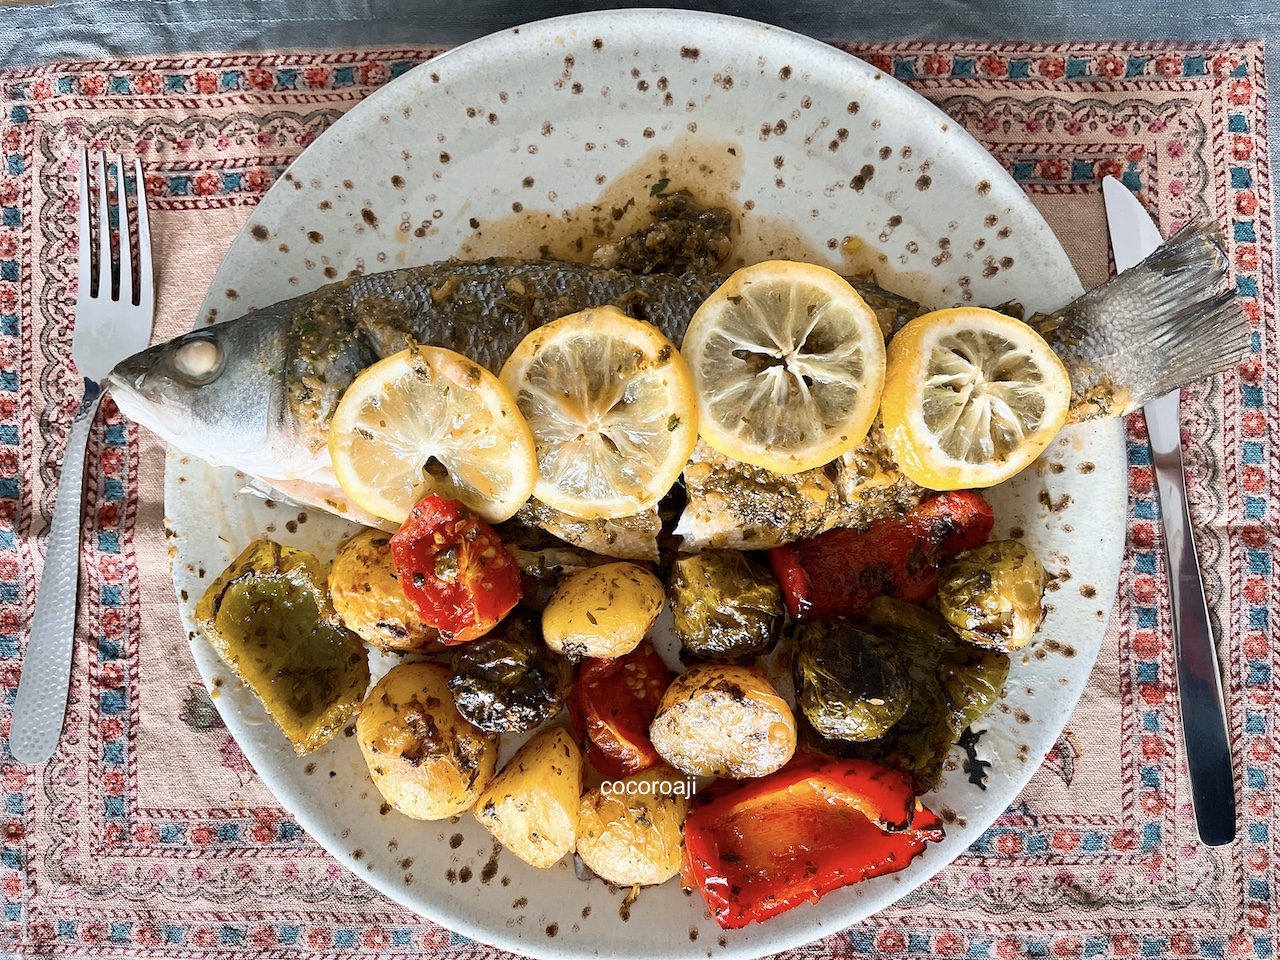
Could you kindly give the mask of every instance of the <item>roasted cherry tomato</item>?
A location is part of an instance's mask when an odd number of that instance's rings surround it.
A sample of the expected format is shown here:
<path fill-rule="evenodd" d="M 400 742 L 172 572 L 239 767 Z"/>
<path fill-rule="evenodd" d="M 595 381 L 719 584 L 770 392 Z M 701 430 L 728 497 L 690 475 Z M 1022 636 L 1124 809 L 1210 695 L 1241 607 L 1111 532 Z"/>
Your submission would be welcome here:
<path fill-rule="evenodd" d="M 660 702 L 674 676 L 649 641 L 644 640 L 630 653 L 615 659 L 583 659 L 579 676 L 568 698 L 569 717 L 579 738 L 585 741 L 588 761 L 605 777 L 624 777 L 643 771 L 660 763 L 661 759 L 651 743 L 648 732 Z"/>
<path fill-rule="evenodd" d="M 769 564 L 781 586 L 789 614 L 795 619 L 805 620 L 857 615 L 870 601 L 882 595 L 912 603 L 923 603 L 937 594 L 939 579 L 938 566 L 942 561 L 986 542 L 995 523 L 991 505 L 971 490 L 939 494 L 901 515 L 877 519 L 864 530 L 834 529 L 805 540 L 771 549 L 768 553 Z"/>
<path fill-rule="evenodd" d="M 941 820 L 917 802 L 908 776 L 867 761 L 798 755 L 782 769 L 758 780 L 718 781 L 696 795 L 684 825 L 685 851 L 682 866 L 682 885 L 698 889 L 718 923 L 727 930 L 763 920 L 843 886 L 906 867 L 929 843 L 943 838 Z"/>
<path fill-rule="evenodd" d="M 490 525 L 459 501 L 431 494 L 419 501 L 399 531 L 391 537 L 390 547 L 398 581 L 407 597 L 416 605 L 424 621 L 441 631 L 441 640 L 447 644 L 461 644 L 487 634 L 516 604 L 522 596 L 520 570 L 515 560 Z"/>

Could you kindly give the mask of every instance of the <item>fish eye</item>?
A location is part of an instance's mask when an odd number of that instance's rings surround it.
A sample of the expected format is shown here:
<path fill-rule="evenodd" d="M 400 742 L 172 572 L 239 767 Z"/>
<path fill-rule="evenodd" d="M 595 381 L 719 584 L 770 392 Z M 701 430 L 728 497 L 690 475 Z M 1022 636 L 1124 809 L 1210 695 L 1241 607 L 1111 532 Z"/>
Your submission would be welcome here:
<path fill-rule="evenodd" d="M 194 385 L 200 385 L 210 382 L 219 375 L 223 361 L 222 349 L 216 341 L 207 337 L 195 337 L 185 341 L 175 351 L 172 358 L 172 366 L 177 374 Z"/>

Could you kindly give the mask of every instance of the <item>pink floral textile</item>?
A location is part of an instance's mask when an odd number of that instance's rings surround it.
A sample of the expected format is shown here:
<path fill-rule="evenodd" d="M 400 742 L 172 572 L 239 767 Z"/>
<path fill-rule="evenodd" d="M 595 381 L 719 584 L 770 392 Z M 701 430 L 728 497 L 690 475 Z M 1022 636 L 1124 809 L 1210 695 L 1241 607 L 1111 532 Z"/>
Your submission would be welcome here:
<path fill-rule="evenodd" d="M 965 856 L 891 910 L 796 953 L 837 956 L 1092 957 L 1272 957 L 1277 947 L 1271 859 L 1280 823 L 1270 796 L 1280 774 L 1272 702 L 1280 672 L 1272 622 L 1278 505 L 1266 476 L 1277 468 L 1277 350 L 1272 202 L 1261 46 L 903 44 L 846 48 L 931 98 L 991 150 L 1032 197 L 1062 239 L 1087 288 L 1106 277 L 1109 265 L 1099 182 L 1107 174 L 1122 178 L 1170 232 L 1199 210 L 1213 212 L 1226 228 L 1237 286 L 1255 331 L 1254 355 L 1235 376 L 1187 390 L 1184 411 L 1192 504 L 1226 675 L 1240 804 L 1239 839 L 1213 851 L 1195 841 L 1181 748 L 1158 516 L 1141 419 L 1129 423 L 1129 548 L 1109 635 L 1085 696 L 1054 750 L 1027 790 Z M 163 452 L 153 438 L 123 420 L 108 399 L 90 442 L 83 594 L 72 702 L 62 746 L 50 763 L 33 771 L 0 756 L 4 804 L 0 812 L 0 955 L 102 957 L 494 955 L 493 951 L 419 919 L 340 868 L 274 803 L 227 734 L 190 663 L 168 576 L 160 486 Z M 74 272 L 73 153 L 81 144 L 139 154 L 145 165 L 158 263 L 158 338 L 187 329 L 222 253 L 254 205 L 300 150 L 371 90 L 437 52 L 418 49 L 253 55 L 207 54 L 133 61 L 63 63 L 0 73 L 0 687 L 0 734 L 6 731 L 40 565 L 37 537 L 46 527 L 60 453 L 78 394 L 68 363 Z"/>

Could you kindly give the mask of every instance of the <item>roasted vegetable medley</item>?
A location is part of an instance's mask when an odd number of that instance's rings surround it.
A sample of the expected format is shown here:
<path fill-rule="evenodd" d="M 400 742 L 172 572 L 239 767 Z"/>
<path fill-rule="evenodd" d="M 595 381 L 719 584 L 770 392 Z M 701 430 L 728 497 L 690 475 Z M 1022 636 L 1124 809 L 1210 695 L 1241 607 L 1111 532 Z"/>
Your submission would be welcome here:
<path fill-rule="evenodd" d="M 470 811 L 505 847 L 533 866 L 549 867 L 571 852 L 609 883 L 637 888 L 681 875 L 725 928 L 761 920 L 838 887 L 905 866 L 943 833 L 941 823 L 917 798 L 937 785 L 949 750 L 999 697 L 1009 671 L 1008 652 L 1026 645 L 1039 624 L 1046 576 L 1034 553 L 1018 541 L 986 541 L 994 525 L 991 509 L 977 493 L 945 493 L 862 531 L 839 529 L 756 556 L 728 549 L 671 557 L 665 565 L 608 561 L 560 545 L 553 565 L 535 551 L 506 546 L 490 526 L 460 503 L 429 495 L 395 535 L 365 530 L 342 544 L 327 578 L 315 557 L 265 540 L 257 541 L 213 584 L 199 606 L 201 627 L 222 655 L 251 686 L 300 753 L 317 749 L 359 709 L 355 732 L 373 781 L 390 806 L 413 819 L 436 820 Z M 377 650 L 427 657 L 395 666 L 364 696 L 370 677 L 362 639 Z M 663 606 L 669 607 L 680 647 L 664 659 L 649 638 Z M 495 768 L 500 736 L 530 737 L 500 771 Z"/>

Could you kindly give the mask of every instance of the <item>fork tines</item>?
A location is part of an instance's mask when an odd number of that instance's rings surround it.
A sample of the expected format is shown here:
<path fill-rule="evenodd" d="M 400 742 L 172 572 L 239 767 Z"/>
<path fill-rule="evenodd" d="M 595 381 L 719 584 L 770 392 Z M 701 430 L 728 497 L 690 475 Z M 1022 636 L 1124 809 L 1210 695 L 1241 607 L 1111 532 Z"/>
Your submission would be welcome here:
<path fill-rule="evenodd" d="M 137 157 L 133 162 L 138 273 L 135 287 L 133 257 L 124 160 L 118 153 L 114 161 L 116 202 L 113 208 L 109 203 L 105 152 L 96 153 L 97 183 L 96 221 L 99 226 L 95 257 L 93 253 L 93 225 L 95 221 L 90 209 L 89 168 L 89 150 L 83 147 L 79 175 L 79 216 L 78 233 L 80 249 L 78 275 L 80 300 L 106 298 L 151 310 L 153 298 L 153 274 L 146 189 L 141 162 Z M 111 229 L 111 212 L 116 214 L 118 229 L 118 283 L 114 274 Z"/>

